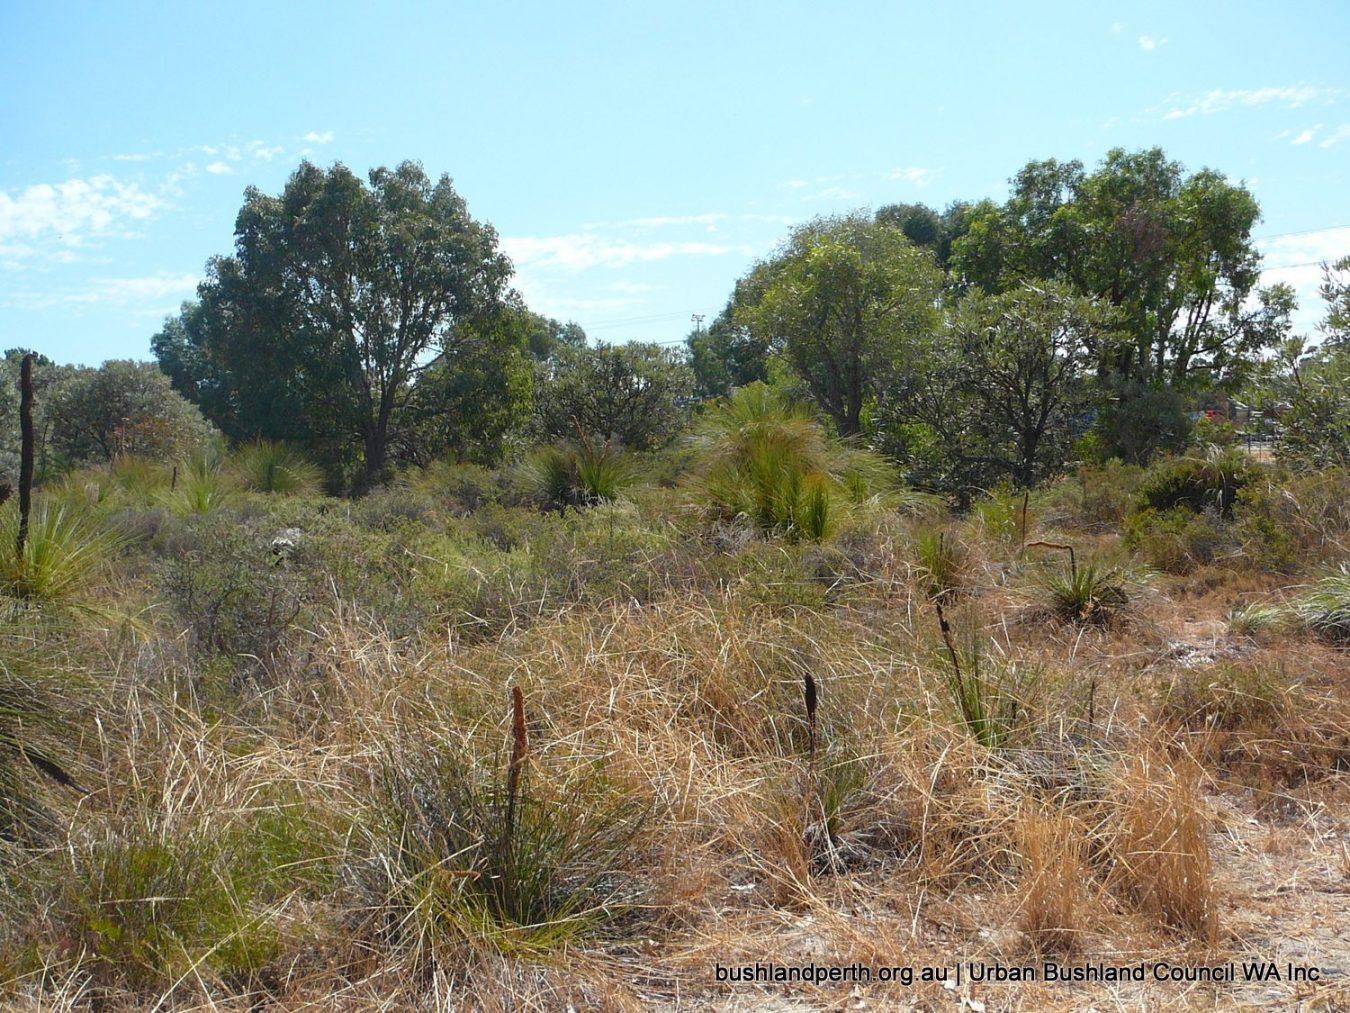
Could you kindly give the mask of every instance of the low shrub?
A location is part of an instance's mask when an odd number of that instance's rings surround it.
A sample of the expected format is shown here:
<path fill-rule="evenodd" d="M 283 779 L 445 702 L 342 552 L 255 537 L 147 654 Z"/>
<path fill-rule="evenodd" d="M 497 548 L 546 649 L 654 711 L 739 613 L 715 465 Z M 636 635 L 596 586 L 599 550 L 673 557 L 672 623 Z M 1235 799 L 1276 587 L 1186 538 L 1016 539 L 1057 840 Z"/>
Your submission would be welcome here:
<path fill-rule="evenodd" d="M 486 940 L 508 950 L 550 948 L 618 917 L 634 904 L 639 894 L 632 874 L 638 853 L 634 846 L 648 818 L 645 804 L 609 785 L 600 770 L 587 764 L 568 767 L 538 765 L 527 756 L 523 718 L 518 716 L 511 760 L 490 764 L 444 746 L 424 747 L 400 753 L 386 764 L 380 798 L 380 847 L 386 857 L 385 934 L 418 950 L 444 934 Z"/>
<path fill-rule="evenodd" d="M 1227 450 L 1207 458 L 1182 457 L 1166 459 L 1151 467 L 1140 482 L 1134 512 L 1151 509 L 1160 513 L 1182 507 L 1196 514 L 1214 509 L 1223 520 L 1230 520 L 1239 491 L 1255 478 L 1257 468 L 1246 455 L 1236 450 Z"/>

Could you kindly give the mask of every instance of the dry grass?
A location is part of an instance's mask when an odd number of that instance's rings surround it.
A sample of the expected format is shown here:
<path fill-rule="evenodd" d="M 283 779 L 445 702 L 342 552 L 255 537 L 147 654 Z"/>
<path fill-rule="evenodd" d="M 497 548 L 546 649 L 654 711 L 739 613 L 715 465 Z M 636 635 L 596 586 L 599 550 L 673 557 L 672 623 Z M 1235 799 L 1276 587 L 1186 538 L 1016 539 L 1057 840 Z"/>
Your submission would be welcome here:
<path fill-rule="evenodd" d="M 889 515 L 851 528 L 824 604 L 773 604 L 734 572 L 714 585 L 675 581 L 652 598 L 570 599 L 473 643 L 442 627 L 398 638 L 374 610 L 332 593 L 304 617 L 307 634 L 266 685 L 242 684 L 192 658 L 166 627 L 141 635 L 89 626 L 70 632 L 69 665 L 99 673 L 77 745 L 94 777 L 88 795 L 67 801 L 59 848 L 0 857 L 0 969 L 5 1002 L 17 1008 L 247 1008 L 700 1009 L 738 1001 L 779 1009 L 951 1002 L 948 990 L 880 984 L 730 990 L 712 977 L 717 963 L 954 963 L 958 959 L 1132 959 L 1244 953 L 1248 887 L 1227 874 L 1232 824 L 1274 819 L 1274 808 L 1232 793 L 1243 757 L 1259 756 L 1270 777 L 1241 781 L 1329 822 L 1344 779 L 1345 673 L 1334 647 L 1293 631 L 1274 649 L 1216 640 L 1205 649 L 1284 652 L 1300 644 L 1297 681 L 1259 655 L 1187 666 L 1199 621 L 1216 630 L 1247 584 L 1216 585 L 1184 610 L 1159 586 L 1128 625 L 1024 622 L 1024 589 L 1035 568 L 1017 550 L 1027 533 L 992 511 L 962 523 L 961 589 L 949 652 L 921 582 L 931 571 L 907 556 L 917 522 Z M 1114 994 L 1047 989 L 979 994 L 1021 1008 L 1183 1006 L 1199 997 L 1181 990 Z M 1314 847 L 1330 877 L 1347 875 L 1336 825 L 1319 823 L 1319 836 L 1262 829 L 1262 854 L 1299 861 Z M 964 666 L 977 648 L 990 695 L 977 722 L 951 690 L 951 656 Z M 768 552 L 761 541 L 715 563 L 759 567 Z M 1109 558 L 1107 537 L 1084 550 Z"/>

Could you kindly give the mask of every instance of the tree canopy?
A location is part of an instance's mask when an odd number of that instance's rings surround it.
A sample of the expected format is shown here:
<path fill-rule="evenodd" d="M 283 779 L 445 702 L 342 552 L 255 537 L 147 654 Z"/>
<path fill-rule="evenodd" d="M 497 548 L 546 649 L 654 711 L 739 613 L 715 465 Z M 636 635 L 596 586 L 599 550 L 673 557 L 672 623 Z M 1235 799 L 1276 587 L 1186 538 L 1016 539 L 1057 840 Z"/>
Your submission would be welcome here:
<path fill-rule="evenodd" d="M 736 319 L 773 351 L 782 355 L 807 386 L 816 403 L 832 419 L 841 437 L 862 433 L 864 404 L 891 378 L 915 343 L 924 340 L 938 326 L 937 301 L 943 278 L 930 252 L 915 247 L 899 229 L 860 212 L 848 216 L 818 218 L 798 228 L 775 256 L 757 265 L 737 289 Z"/>
<path fill-rule="evenodd" d="M 504 305 L 511 268 L 491 227 L 474 221 L 447 175 L 432 183 L 417 163 L 373 169 L 365 183 L 339 163 L 326 171 L 304 161 L 275 198 L 250 187 L 236 222 L 236 254 L 212 260 L 200 291 L 202 310 L 183 316 L 183 334 L 161 332 L 155 349 L 178 384 L 206 383 L 201 401 L 214 407 L 231 436 L 299 439 L 311 443 L 322 438 L 358 441 L 367 478 L 379 476 L 386 468 L 393 431 L 400 427 L 416 378 L 442 356 L 454 354 L 456 341 L 491 328 Z M 199 362 L 186 354 L 188 348 L 200 349 Z M 196 367 L 196 381 L 184 374 Z"/>

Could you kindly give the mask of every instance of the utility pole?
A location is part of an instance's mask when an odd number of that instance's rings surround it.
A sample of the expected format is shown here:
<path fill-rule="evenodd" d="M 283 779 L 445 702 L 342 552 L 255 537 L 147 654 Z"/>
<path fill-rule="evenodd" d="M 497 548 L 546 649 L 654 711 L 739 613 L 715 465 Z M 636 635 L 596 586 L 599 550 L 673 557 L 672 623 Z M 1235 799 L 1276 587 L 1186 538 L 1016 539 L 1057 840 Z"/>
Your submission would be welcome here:
<path fill-rule="evenodd" d="M 695 324 L 696 336 L 701 336 L 701 324 L 706 314 L 695 313 L 691 315 L 691 319 Z"/>

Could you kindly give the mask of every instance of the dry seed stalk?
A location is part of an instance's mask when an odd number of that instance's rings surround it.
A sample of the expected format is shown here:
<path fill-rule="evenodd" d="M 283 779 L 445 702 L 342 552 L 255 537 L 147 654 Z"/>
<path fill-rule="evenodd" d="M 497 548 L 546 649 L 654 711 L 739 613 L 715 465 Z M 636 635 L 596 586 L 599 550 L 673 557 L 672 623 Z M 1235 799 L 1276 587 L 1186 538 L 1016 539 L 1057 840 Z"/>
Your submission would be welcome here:
<path fill-rule="evenodd" d="M 518 685 L 511 690 L 513 715 L 512 734 L 512 751 L 508 770 L 506 834 L 509 840 L 514 831 L 515 812 L 520 779 L 524 763 L 528 753 L 528 734 L 525 720 L 523 692 Z"/>

